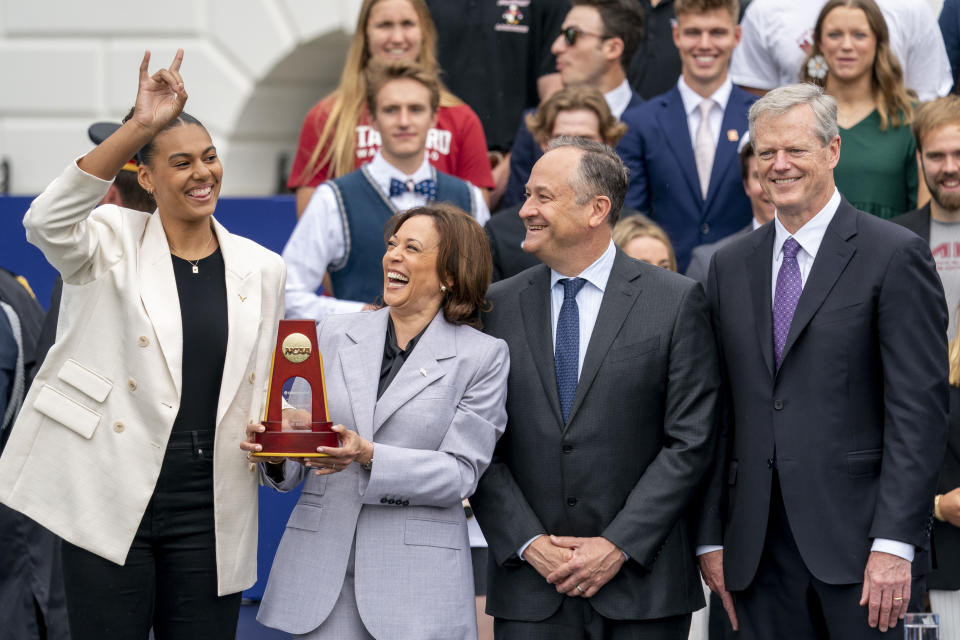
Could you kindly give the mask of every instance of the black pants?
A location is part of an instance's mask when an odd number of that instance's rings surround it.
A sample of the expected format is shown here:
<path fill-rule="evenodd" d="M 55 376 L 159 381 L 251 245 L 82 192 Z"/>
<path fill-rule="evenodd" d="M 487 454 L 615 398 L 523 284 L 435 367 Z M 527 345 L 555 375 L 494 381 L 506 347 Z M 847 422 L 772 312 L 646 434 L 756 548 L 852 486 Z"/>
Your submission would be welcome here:
<path fill-rule="evenodd" d="M 559 610 L 545 620 L 537 622 L 518 621 L 494 618 L 494 635 L 496 640 L 687 640 L 692 614 L 687 614 L 651 620 L 611 620 L 598 614 L 585 598 L 564 597 Z"/>
<path fill-rule="evenodd" d="M 823 582 L 812 575 L 806 567 L 792 534 L 782 498 L 777 474 L 774 473 L 769 519 L 763 552 L 755 577 L 747 590 L 733 593 L 740 626 L 740 637 L 746 640 L 766 640 L 770 638 L 789 638 L 797 640 L 859 639 L 903 638 L 902 620 L 886 634 L 868 626 L 868 608 L 859 604 L 863 583 L 836 585 Z M 911 586 L 911 611 L 915 611 L 915 602 L 923 600 L 925 581 L 915 577 Z"/>
<path fill-rule="evenodd" d="M 63 562 L 69 620 L 73 640 L 145 640 L 152 625 L 156 640 L 235 639 L 241 593 L 217 597 L 213 503 L 213 431 L 195 431 L 171 436 L 154 493 L 148 505 L 124 565 L 120 566 L 80 548 L 64 543 Z"/>

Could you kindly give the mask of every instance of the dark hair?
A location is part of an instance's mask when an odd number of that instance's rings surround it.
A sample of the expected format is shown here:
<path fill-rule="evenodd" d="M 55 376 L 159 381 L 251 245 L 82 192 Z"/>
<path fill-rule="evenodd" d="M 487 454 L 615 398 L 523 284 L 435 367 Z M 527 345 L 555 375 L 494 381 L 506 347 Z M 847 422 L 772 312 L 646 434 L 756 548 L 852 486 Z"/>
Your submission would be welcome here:
<path fill-rule="evenodd" d="M 584 85 L 564 87 L 555 93 L 542 103 L 535 113 L 529 114 L 524 121 L 538 144 L 547 144 L 552 137 L 557 115 L 563 111 L 585 110 L 593 112 L 597 117 L 600 138 L 607 144 L 616 145 L 627 131 L 627 126 L 613 116 L 603 95 L 598 89 Z"/>
<path fill-rule="evenodd" d="M 571 6 L 592 6 L 599 12 L 604 28 L 605 35 L 618 38 L 623 42 L 624 50 L 620 60 L 621 67 L 626 71 L 639 47 L 643 37 L 644 15 L 639 3 L 635 0 L 571 0 Z"/>
<path fill-rule="evenodd" d="M 755 155 L 755 151 L 752 144 L 746 142 L 739 154 L 739 158 L 741 171 L 741 175 L 743 182 L 747 182 L 749 175 L 749 159 Z"/>
<path fill-rule="evenodd" d="M 366 99 L 368 108 L 372 117 L 376 118 L 376 101 L 378 93 L 389 82 L 400 79 L 410 79 L 418 82 L 428 89 L 430 96 L 430 106 L 432 112 L 436 113 L 440 100 L 441 86 L 437 75 L 418 63 L 405 61 L 397 61 L 385 64 L 371 63 L 366 72 Z"/>
<path fill-rule="evenodd" d="M 563 147 L 571 147 L 581 150 L 582 154 L 577 167 L 577 174 L 570 183 L 576 195 L 576 204 L 585 205 L 591 198 L 601 195 L 607 197 L 612 204 L 607 219 L 611 227 L 615 225 L 622 209 L 629 181 L 629 171 L 615 151 L 607 145 L 584 138 L 579 137 L 559 136 L 549 143 L 547 150 L 551 151 Z"/>
<path fill-rule="evenodd" d="M 485 294 L 491 280 L 492 259 L 486 234 L 481 226 L 467 213 L 448 203 L 429 203 L 424 206 L 411 209 L 394 217 L 387 237 L 395 235 L 404 222 L 415 216 L 423 215 L 431 218 L 440 237 L 437 259 L 437 271 L 441 282 L 453 281 L 447 288 L 441 305 L 445 319 L 452 324 L 464 324 L 478 329 L 482 328 L 480 312 L 487 309 Z"/>
<path fill-rule="evenodd" d="M 129 209 L 151 213 L 156 210 L 156 204 L 153 197 L 139 184 L 138 175 L 135 171 L 121 170 L 116 177 L 114 181 L 115 185 L 123 206 Z"/>
<path fill-rule="evenodd" d="M 735 25 L 738 21 L 740 8 L 738 0 L 676 0 L 674 8 L 675 17 L 684 14 L 701 14 L 718 9 L 724 9 L 730 14 Z"/>
<path fill-rule="evenodd" d="M 186 112 L 181 112 L 178 116 L 169 122 L 157 135 L 175 127 L 188 124 L 197 125 L 206 130 L 202 123 L 197 119 Z M 140 149 L 136 155 L 138 164 L 150 164 L 153 158 L 155 137 Z M 132 118 L 134 111 L 133 107 L 121 121 L 124 123 Z"/>

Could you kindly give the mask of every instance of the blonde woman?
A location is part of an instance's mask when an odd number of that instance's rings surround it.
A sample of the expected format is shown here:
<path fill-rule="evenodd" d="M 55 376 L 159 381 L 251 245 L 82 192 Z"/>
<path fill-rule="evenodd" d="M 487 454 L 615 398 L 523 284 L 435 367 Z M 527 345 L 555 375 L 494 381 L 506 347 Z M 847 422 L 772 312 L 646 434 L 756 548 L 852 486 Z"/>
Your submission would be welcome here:
<path fill-rule="evenodd" d="M 372 159 L 380 145 L 379 134 L 373 130 L 366 104 L 366 70 L 370 62 L 414 61 L 430 71 L 439 72 L 436 56 L 436 31 L 424 0 L 364 0 L 338 88 L 311 109 L 305 119 L 287 187 L 295 191 L 298 216 L 302 213 L 317 186 L 325 180 L 344 176 Z M 494 184 L 481 122 L 473 110 L 444 88 L 441 93 L 436 126 L 427 140 L 427 154 L 431 164 L 441 171 L 470 182 L 481 189 L 492 189 Z"/>

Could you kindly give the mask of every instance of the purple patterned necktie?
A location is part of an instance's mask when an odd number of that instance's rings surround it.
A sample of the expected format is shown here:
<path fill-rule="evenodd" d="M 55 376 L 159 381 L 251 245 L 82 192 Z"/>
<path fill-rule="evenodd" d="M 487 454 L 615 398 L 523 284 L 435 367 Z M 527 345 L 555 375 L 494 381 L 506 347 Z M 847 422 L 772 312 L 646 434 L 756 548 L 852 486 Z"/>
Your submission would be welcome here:
<path fill-rule="evenodd" d="M 780 367 L 783 351 L 798 301 L 802 291 L 802 281 L 797 256 L 801 245 L 791 236 L 783 244 L 783 258 L 777 277 L 773 309 L 773 332 L 776 368 Z"/>

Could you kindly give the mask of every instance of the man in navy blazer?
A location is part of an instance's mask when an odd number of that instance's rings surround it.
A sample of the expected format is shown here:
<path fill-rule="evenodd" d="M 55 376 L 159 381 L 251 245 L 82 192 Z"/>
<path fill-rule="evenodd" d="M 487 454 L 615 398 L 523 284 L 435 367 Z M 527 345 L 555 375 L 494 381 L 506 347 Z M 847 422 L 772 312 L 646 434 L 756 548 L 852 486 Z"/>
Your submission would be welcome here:
<path fill-rule="evenodd" d="M 750 221 L 750 204 L 742 188 L 738 170 L 738 142 L 747 129 L 747 110 L 757 98 L 733 85 L 728 75 L 730 57 L 740 38 L 737 0 L 676 0 L 675 9 L 674 42 L 681 56 L 682 73 L 674 89 L 643 104 L 620 146 L 625 162 L 632 170 L 626 204 L 648 215 L 666 230 L 674 246 L 680 271 L 686 270 L 692 249 L 698 245 L 717 241 L 745 227 Z"/>
<path fill-rule="evenodd" d="M 626 76 L 626 71 L 642 39 L 643 25 L 643 14 L 636 0 L 574 0 L 551 49 L 557 60 L 557 67 L 564 87 L 582 85 L 593 87 L 602 92 L 614 117 L 632 126 L 642 99 L 631 88 Z M 510 176 L 500 206 L 505 208 L 521 204 L 524 199 L 524 189 L 533 166 L 544 153 L 526 125 L 526 117 L 536 109 L 524 111 L 510 154 Z M 618 146 L 617 151 L 622 159 L 625 155 Z M 635 168 L 628 166 L 632 174 Z"/>
<path fill-rule="evenodd" d="M 927 244 L 907 230 L 855 209 L 837 191 L 832 174 L 840 156 L 836 101 L 811 84 L 785 86 L 770 92 L 749 111 L 761 183 L 777 209 L 774 222 L 716 251 L 707 285 L 724 380 L 719 452 L 701 515 L 696 547 L 705 580 L 722 597 L 732 620 L 739 619 L 743 639 L 876 638 L 897 622 L 922 583 L 910 578 L 925 573 L 938 470 L 946 445 L 948 400 L 946 332 L 947 314 L 941 285 Z"/>

